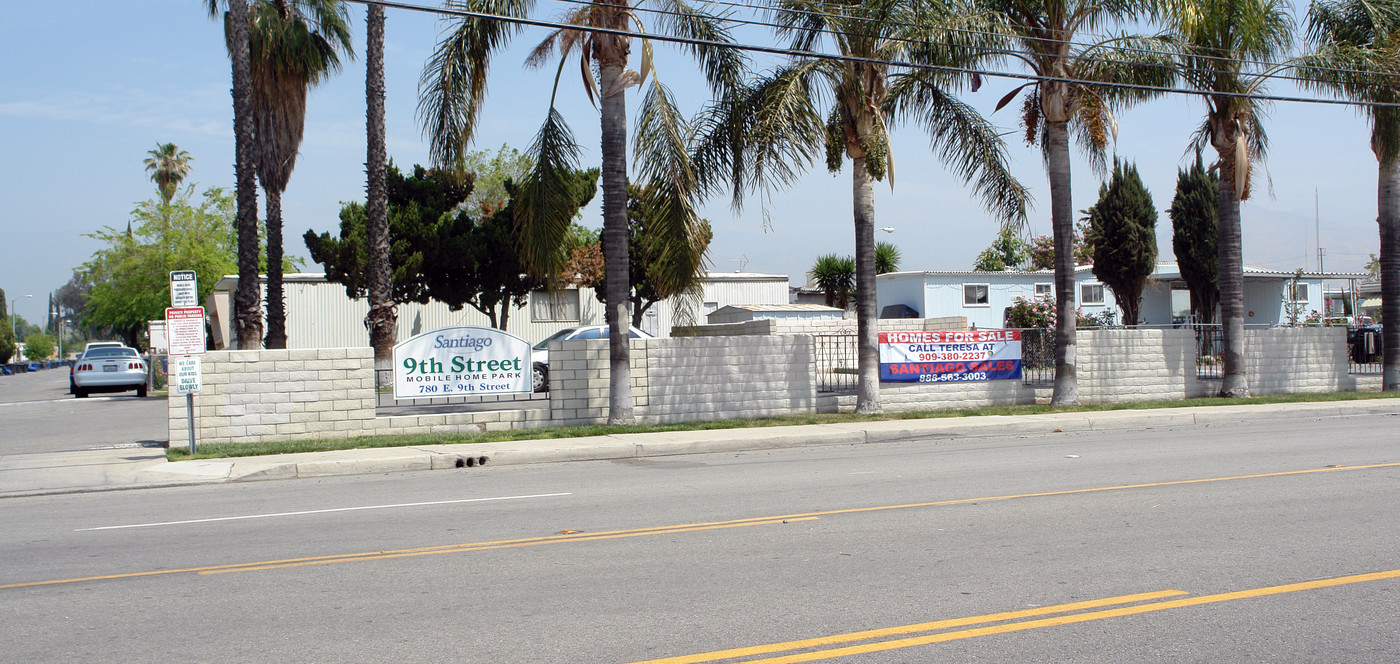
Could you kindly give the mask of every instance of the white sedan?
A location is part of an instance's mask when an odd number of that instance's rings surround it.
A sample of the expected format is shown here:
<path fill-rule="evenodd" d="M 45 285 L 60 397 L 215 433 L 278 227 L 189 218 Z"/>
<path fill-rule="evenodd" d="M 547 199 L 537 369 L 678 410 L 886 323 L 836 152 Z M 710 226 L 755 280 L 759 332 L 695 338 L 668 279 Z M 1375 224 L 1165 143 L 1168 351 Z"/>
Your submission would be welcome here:
<path fill-rule="evenodd" d="M 99 347 L 86 350 L 74 364 L 70 376 L 70 389 L 77 398 L 84 398 L 94 392 L 117 392 L 135 389 L 138 397 L 147 397 L 147 366 L 135 349 L 128 347 Z"/>
<path fill-rule="evenodd" d="M 535 392 L 541 392 L 548 391 L 548 367 L 549 363 L 548 344 L 553 341 L 562 340 L 591 339 L 608 339 L 610 331 L 606 324 L 589 326 L 566 328 L 555 333 L 532 347 L 532 385 Z M 639 338 L 654 338 L 653 336 L 635 327 L 629 327 L 629 337 L 634 339 Z"/>

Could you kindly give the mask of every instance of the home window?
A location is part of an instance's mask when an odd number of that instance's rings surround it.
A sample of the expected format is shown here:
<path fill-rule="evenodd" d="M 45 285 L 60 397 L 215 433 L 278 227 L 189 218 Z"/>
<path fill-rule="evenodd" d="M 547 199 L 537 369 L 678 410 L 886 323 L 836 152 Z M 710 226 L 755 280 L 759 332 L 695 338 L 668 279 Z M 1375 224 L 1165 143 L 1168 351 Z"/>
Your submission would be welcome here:
<path fill-rule="evenodd" d="M 1038 283 L 1034 284 L 1034 294 L 1037 298 L 1044 297 L 1054 297 L 1054 284 L 1047 282 L 1045 283 Z"/>
<path fill-rule="evenodd" d="M 964 307 L 984 307 L 989 306 L 989 284 L 963 284 L 964 296 Z"/>
<path fill-rule="evenodd" d="M 1102 284 L 1094 283 L 1081 284 L 1080 291 L 1080 304 L 1087 305 L 1101 305 L 1105 303 L 1104 288 Z"/>
<path fill-rule="evenodd" d="M 1305 283 L 1291 283 L 1289 288 L 1290 298 L 1292 302 L 1305 302 L 1309 300 L 1308 293 L 1308 288 L 1309 284 Z"/>
<path fill-rule="evenodd" d="M 580 322 L 580 312 L 579 289 L 563 289 L 556 291 L 536 291 L 531 293 L 531 316 L 533 322 Z"/>

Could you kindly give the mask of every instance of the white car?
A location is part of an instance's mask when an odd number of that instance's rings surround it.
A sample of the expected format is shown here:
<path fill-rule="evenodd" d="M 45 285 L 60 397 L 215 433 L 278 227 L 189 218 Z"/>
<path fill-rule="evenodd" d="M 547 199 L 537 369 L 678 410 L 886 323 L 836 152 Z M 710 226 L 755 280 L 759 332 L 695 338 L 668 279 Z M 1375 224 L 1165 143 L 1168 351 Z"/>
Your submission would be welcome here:
<path fill-rule="evenodd" d="M 95 392 L 116 392 L 134 389 L 138 397 L 147 397 L 147 366 L 135 349 L 122 346 L 100 346 L 86 350 L 73 365 L 70 375 L 70 389 L 77 398 L 84 398 Z"/>
<path fill-rule="evenodd" d="M 606 325 L 589 326 L 566 328 L 555 333 L 532 347 L 532 385 L 535 392 L 541 392 L 548 391 L 548 367 L 549 363 L 548 344 L 553 341 L 584 339 L 608 339 L 610 331 Z M 629 337 L 634 339 L 639 338 L 654 338 L 653 336 L 635 327 L 629 327 Z"/>

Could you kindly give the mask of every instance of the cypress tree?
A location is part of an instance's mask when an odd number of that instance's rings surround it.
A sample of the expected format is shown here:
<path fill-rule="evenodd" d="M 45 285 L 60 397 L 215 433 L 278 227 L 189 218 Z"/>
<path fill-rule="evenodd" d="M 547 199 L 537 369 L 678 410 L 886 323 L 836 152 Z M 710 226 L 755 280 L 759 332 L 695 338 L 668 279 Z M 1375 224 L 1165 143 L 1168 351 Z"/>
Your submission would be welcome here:
<path fill-rule="evenodd" d="M 1204 166 L 1201 154 L 1198 150 L 1194 165 L 1188 169 L 1179 171 L 1177 187 L 1169 212 L 1173 228 L 1172 246 L 1182 278 L 1187 282 L 1191 297 L 1191 307 L 1200 323 L 1212 324 L 1219 299 L 1217 242 L 1218 224 L 1218 176 L 1213 172 L 1208 173 Z"/>
<path fill-rule="evenodd" d="M 1089 228 L 1086 239 L 1094 248 L 1092 273 L 1112 291 L 1122 311 L 1124 325 L 1137 325 L 1139 318 L 1143 290 L 1156 265 L 1157 249 L 1155 230 L 1157 215 L 1150 194 L 1142 183 L 1135 165 L 1122 163 L 1115 158 L 1113 174 L 1108 184 L 1101 185 L 1099 201 L 1088 210 Z"/>

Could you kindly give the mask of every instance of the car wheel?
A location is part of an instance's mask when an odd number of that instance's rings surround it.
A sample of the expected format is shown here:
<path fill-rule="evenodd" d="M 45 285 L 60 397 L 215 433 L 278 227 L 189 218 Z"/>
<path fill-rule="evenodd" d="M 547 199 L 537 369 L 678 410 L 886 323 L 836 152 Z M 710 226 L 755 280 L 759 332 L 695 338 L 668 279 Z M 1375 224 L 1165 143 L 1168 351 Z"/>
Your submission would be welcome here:
<path fill-rule="evenodd" d="M 84 389 L 74 387 L 74 394 L 76 398 L 85 398 L 88 396 L 88 392 Z"/>
<path fill-rule="evenodd" d="M 77 389 L 75 384 L 70 377 L 70 385 L 69 394 L 77 394 Z"/>
<path fill-rule="evenodd" d="M 548 367 L 540 363 L 534 363 L 532 369 L 532 385 L 534 392 L 548 392 Z"/>
<path fill-rule="evenodd" d="M 143 398 L 147 397 L 148 391 L 148 384 L 143 383 L 138 386 L 136 392 L 138 398 Z"/>

